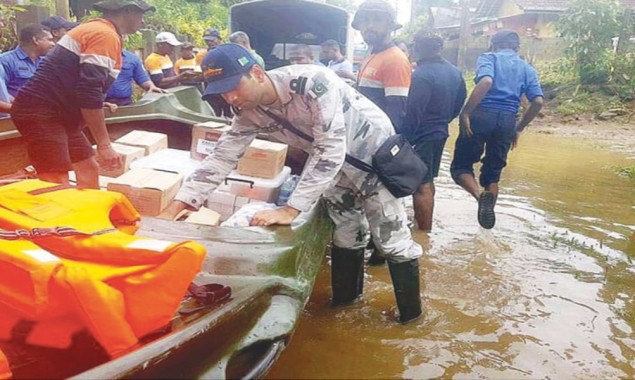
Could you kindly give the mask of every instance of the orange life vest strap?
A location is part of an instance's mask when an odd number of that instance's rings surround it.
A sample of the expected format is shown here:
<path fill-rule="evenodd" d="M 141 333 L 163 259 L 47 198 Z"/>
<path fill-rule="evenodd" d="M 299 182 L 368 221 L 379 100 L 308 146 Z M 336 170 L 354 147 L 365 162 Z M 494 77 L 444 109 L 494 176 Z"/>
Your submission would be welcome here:
<path fill-rule="evenodd" d="M 7 240 L 16 240 L 21 239 L 32 240 L 43 237 L 57 236 L 57 237 L 80 236 L 95 236 L 117 231 L 117 229 L 113 228 L 102 229 L 92 233 L 87 233 L 79 231 L 71 227 L 54 227 L 52 228 L 44 228 L 22 229 L 18 229 L 13 231 L 1 230 L 0 228 L 0 239 Z"/>

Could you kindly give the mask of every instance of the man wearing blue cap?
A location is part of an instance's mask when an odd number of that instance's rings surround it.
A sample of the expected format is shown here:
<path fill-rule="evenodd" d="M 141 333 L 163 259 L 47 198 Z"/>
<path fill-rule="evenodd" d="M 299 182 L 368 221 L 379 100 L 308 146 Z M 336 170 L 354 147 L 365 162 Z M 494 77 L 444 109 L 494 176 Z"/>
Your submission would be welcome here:
<path fill-rule="evenodd" d="M 60 16 L 52 16 L 46 18 L 40 22 L 42 25 L 49 29 L 56 43 L 69 31 L 75 27 L 80 24 L 77 22 L 71 22 Z"/>
<path fill-rule="evenodd" d="M 286 205 L 273 210 L 258 212 L 250 224 L 261 226 L 290 224 L 301 212 L 309 211 L 322 196 L 325 200 L 335 226 L 332 253 L 332 272 L 333 306 L 351 303 L 361 295 L 363 284 L 364 250 L 369 238 L 369 229 L 381 253 L 387 258 L 395 290 L 401 323 L 421 316 L 418 262 L 423 250 L 412 239 L 402 202 L 391 194 L 374 173 L 367 173 L 345 162 L 346 153 L 370 164 L 371 157 L 388 137 L 395 135 L 391 121 L 376 105 L 349 86 L 328 68 L 311 65 L 292 65 L 266 72 L 257 64 L 249 51 L 237 44 L 224 44 L 210 51 L 203 61 L 202 70 L 207 83 L 206 94 L 220 94 L 237 111 L 230 130 L 220 138 L 214 151 L 186 181 L 173 202 L 162 216 L 172 218 L 185 208 L 198 209 L 237 164 L 246 149 L 258 134 L 266 134 L 272 139 L 303 149 L 311 155 L 296 189 Z M 288 124 L 292 125 L 296 132 L 290 131 Z"/>
<path fill-rule="evenodd" d="M 524 129 L 537 115 L 543 105 L 543 94 L 536 70 L 517 55 L 520 43 L 518 34 L 512 30 L 501 30 L 492 37 L 490 52 L 481 54 L 478 59 L 475 80 L 476 85 L 459 116 L 460 134 L 456 141 L 454 156 L 451 166 L 451 173 L 454 180 L 478 201 L 477 221 L 484 229 L 492 229 L 495 224 L 494 208 L 499 190 L 498 183 L 510 149 L 516 146 L 520 134 Z M 530 106 L 517 123 L 517 116 L 523 94 L 530 102 Z M 479 183 L 475 179 L 473 166 L 478 161 L 482 162 Z"/>

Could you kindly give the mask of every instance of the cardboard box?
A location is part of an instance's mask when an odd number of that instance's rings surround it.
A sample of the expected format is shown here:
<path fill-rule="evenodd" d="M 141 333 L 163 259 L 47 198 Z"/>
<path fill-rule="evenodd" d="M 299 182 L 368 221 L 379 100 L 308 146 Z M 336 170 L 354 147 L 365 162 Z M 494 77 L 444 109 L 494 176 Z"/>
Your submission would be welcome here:
<path fill-rule="evenodd" d="M 209 197 L 207 201 L 207 207 L 212 210 L 218 212 L 220 215 L 220 221 L 224 221 L 226 220 L 243 206 L 251 201 L 248 197 L 238 196 L 234 194 L 220 190 L 215 190 Z"/>
<path fill-rule="evenodd" d="M 142 147 L 127 145 L 116 143 L 112 143 L 112 148 L 118 153 L 122 155 L 122 165 L 117 169 L 105 169 L 100 166 L 99 173 L 101 175 L 109 177 L 118 177 L 126 172 L 130 169 L 130 165 L 135 161 L 145 156 L 145 149 Z"/>
<path fill-rule="evenodd" d="M 192 158 L 198 160 L 202 160 L 214 150 L 217 141 L 224 132 L 231 129 L 231 127 L 225 124 L 211 121 L 205 123 L 197 124 L 192 127 L 192 140 L 190 152 Z"/>
<path fill-rule="evenodd" d="M 179 174 L 149 169 L 133 169 L 117 178 L 112 180 L 107 187 L 109 191 L 116 191 L 126 195 L 131 202 L 142 215 L 153 216 L 159 215 L 169 204 L 173 200 L 181 186 L 183 176 Z"/>
<path fill-rule="evenodd" d="M 168 139 L 166 134 L 151 132 L 135 130 L 121 137 L 114 142 L 132 146 L 143 147 L 145 150 L 145 155 L 148 155 L 162 149 L 166 149 L 168 146 Z"/>
<path fill-rule="evenodd" d="M 201 207 L 198 211 L 192 212 L 183 220 L 188 223 L 204 225 L 211 226 L 218 226 L 220 222 L 221 215 L 218 213 L 205 207 Z"/>
<path fill-rule="evenodd" d="M 287 145 L 263 140 L 255 139 L 247 149 L 245 153 L 238 163 L 237 170 L 239 174 L 248 176 L 272 179 L 276 177 L 282 170 L 285 162 L 287 151 Z"/>
<path fill-rule="evenodd" d="M 190 157 L 190 152 L 185 150 L 168 149 L 161 150 L 139 159 L 133 162 L 130 167 L 132 169 L 142 168 L 159 170 L 173 172 L 181 174 L 186 178 L 200 166 L 200 162 L 195 160 Z"/>

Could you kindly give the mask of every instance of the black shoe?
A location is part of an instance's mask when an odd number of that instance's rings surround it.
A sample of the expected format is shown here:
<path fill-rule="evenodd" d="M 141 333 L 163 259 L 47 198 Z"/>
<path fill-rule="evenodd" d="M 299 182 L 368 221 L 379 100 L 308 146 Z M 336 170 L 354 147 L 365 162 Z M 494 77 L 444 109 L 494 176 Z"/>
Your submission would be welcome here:
<path fill-rule="evenodd" d="M 367 249 L 371 251 L 371 255 L 367 262 L 369 266 L 380 266 L 386 264 L 386 259 L 380 256 L 379 257 L 379 252 L 371 238 L 366 248 Z"/>
<path fill-rule="evenodd" d="M 483 191 L 480 196 L 478 202 L 478 221 L 481 226 L 486 229 L 490 229 L 494 227 L 496 220 L 494 209 L 495 203 L 495 197 L 493 193 L 489 191 Z"/>
<path fill-rule="evenodd" d="M 418 259 L 399 263 L 389 262 L 388 265 L 393 285 L 399 312 L 399 321 L 403 324 L 416 319 L 422 314 L 421 298 L 420 293 L 420 285 L 419 266 Z"/>
<path fill-rule="evenodd" d="M 333 246 L 331 250 L 331 280 L 333 297 L 332 300 L 332 306 L 339 306 L 349 304 L 355 301 L 363 293 L 364 261 L 364 249 L 347 249 Z"/>

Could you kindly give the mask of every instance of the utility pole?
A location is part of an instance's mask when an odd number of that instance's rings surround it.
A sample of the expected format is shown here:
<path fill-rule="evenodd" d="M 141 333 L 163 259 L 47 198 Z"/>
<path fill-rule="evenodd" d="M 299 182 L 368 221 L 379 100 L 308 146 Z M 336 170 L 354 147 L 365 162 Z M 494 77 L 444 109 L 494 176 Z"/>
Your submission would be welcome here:
<path fill-rule="evenodd" d="M 457 59 L 457 66 L 460 68 L 467 68 L 467 56 L 468 44 L 470 37 L 470 4 L 469 0 L 460 0 L 461 10 L 461 18 L 459 40 L 458 52 Z"/>

